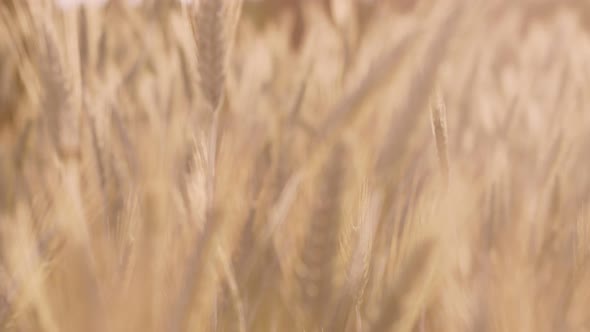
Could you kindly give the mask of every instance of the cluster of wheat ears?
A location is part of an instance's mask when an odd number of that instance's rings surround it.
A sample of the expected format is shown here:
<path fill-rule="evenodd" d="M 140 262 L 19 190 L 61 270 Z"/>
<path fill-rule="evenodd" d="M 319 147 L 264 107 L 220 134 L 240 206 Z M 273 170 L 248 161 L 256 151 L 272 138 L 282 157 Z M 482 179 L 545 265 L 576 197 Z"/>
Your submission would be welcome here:
<path fill-rule="evenodd" d="M 176 1 L 152 0 L 133 5 L 115 0 L 99 6 L 58 8 L 53 0 L 1 0 L 0 5 L 0 330 L 29 332 L 206 331 L 590 331 L 590 113 L 590 63 L 589 8 L 584 1 L 521 0 L 375 1 L 346 0 L 254 1 L 222 0 Z"/>

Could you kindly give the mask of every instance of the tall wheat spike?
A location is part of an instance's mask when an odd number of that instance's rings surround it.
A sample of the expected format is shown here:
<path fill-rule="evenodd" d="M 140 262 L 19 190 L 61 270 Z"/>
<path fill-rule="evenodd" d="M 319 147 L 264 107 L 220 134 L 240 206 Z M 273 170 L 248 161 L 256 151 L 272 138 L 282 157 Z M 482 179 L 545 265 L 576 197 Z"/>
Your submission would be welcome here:
<path fill-rule="evenodd" d="M 225 13 L 224 1 L 218 0 L 205 0 L 193 2 L 189 17 L 196 49 L 196 57 L 198 73 L 198 84 L 209 111 L 214 113 L 209 126 L 206 190 L 205 222 L 203 228 L 199 234 L 186 264 L 182 289 L 176 302 L 170 313 L 169 330 L 176 331 L 185 331 L 190 324 L 191 313 L 198 300 L 198 295 L 204 281 L 203 271 L 204 262 L 214 243 L 212 238 L 219 227 L 219 221 L 216 217 L 215 187 L 216 177 L 216 156 L 218 139 L 219 109 L 222 102 L 225 86 L 225 64 L 226 58 Z"/>
<path fill-rule="evenodd" d="M 216 111 L 220 106 L 224 94 L 225 82 L 225 67 L 227 44 L 226 45 L 225 15 L 224 0 L 201 0 L 196 2 L 195 7 L 196 13 L 191 21 L 193 28 L 193 32 L 197 53 L 197 59 L 199 78 L 199 86 L 204 97 L 212 111 Z"/>

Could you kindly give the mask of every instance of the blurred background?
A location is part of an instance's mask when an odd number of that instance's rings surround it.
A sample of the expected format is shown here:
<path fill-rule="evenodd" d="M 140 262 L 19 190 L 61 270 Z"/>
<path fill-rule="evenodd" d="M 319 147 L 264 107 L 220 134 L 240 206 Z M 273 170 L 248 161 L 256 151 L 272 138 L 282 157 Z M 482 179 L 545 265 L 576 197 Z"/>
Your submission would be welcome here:
<path fill-rule="evenodd" d="M 372 0 L 142 0 L 4 0 L 0 2 L 0 330 L 5 331 L 499 331 L 590 331 L 590 172 L 586 169 L 590 161 L 590 2 L 573 0 Z"/>

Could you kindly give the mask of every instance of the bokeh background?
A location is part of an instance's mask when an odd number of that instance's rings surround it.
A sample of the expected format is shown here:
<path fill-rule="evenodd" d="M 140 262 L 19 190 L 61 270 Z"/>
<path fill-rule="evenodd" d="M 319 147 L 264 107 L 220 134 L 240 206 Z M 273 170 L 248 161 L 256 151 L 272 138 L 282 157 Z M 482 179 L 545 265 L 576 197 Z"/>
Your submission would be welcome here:
<path fill-rule="evenodd" d="M 547 0 L 412 1 L 408 0 L 305 0 L 95 1 L 5 0 L 0 3 L 0 331 L 589 331 L 590 258 L 590 149 L 590 2 Z"/>

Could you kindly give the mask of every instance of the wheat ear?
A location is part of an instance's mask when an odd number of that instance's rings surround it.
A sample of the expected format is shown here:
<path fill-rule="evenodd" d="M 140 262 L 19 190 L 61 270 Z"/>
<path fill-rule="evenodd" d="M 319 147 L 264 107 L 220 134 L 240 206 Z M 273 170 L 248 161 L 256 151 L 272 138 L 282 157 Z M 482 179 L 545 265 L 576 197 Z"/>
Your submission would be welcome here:
<path fill-rule="evenodd" d="M 431 108 L 431 118 L 434 136 L 435 137 L 437 153 L 441 169 L 446 180 L 448 180 L 449 174 L 448 142 L 446 119 L 446 109 L 440 91 L 436 93 L 435 100 Z"/>
<path fill-rule="evenodd" d="M 218 109 L 221 103 L 223 97 L 225 84 L 225 67 L 227 46 L 226 44 L 224 27 L 225 23 L 224 10 L 224 2 L 220 0 L 201 0 L 196 3 L 196 13 L 191 21 L 197 54 L 197 65 L 199 77 L 199 86 L 204 97 L 210 108 L 214 111 Z"/>

